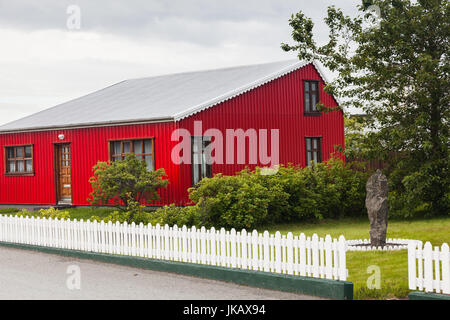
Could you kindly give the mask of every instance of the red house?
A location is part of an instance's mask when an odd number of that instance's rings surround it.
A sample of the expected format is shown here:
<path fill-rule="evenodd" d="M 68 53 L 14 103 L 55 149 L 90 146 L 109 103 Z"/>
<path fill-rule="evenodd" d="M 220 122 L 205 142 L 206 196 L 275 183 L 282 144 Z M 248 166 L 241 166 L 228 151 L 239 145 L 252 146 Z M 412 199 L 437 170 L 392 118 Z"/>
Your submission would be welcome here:
<path fill-rule="evenodd" d="M 145 160 L 149 169 L 164 168 L 170 180 L 169 187 L 160 191 L 161 199 L 156 205 L 175 203 L 182 204 L 188 202 L 187 189 L 203 177 L 221 173 L 232 175 L 246 167 L 264 166 L 271 159 L 271 165 L 292 163 L 306 166 L 309 161 L 325 161 L 334 151 L 334 145 L 344 146 L 344 120 L 342 111 L 323 113 L 316 111 L 316 103 L 320 101 L 327 107 L 337 107 L 336 99 L 324 92 L 324 76 L 317 64 L 290 60 L 281 62 L 127 80 L 71 101 L 56 106 L 2 126 L 0 126 L 0 185 L 0 204 L 54 205 L 60 203 L 86 205 L 91 186 L 88 180 L 92 174 L 92 167 L 99 161 L 114 161 L 131 152 Z M 221 139 L 208 133 L 224 134 L 224 151 L 219 160 L 212 163 L 201 151 Z M 189 138 L 190 154 L 178 149 Z M 215 149 L 214 156 L 221 153 Z M 196 141 L 205 141 L 197 146 Z M 267 150 L 261 154 L 264 145 Z"/>

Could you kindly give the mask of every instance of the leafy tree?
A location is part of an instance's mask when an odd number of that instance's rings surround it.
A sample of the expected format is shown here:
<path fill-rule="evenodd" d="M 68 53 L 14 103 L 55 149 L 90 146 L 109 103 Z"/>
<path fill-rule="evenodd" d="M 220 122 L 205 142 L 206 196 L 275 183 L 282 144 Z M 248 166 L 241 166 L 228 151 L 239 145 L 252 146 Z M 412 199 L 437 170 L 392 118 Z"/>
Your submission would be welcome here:
<path fill-rule="evenodd" d="M 92 191 L 88 200 L 93 205 L 115 205 L 123 211 L 128 211 L 127 220 L 132 221 L 135 214 L 139 214 L 142 210 L 140 204 L 146 204 L 159 199 L 158 189 L 167 186 L 168 180 L 163 179 L 166 175 L 163 168 L 153 171 L 148 171 L 145 162 L 131 154 L 121 161 L 115 161 L 111 163 L 103 162 L 98 162 L 93 168 L 94 175 L 89 180 L 92 186 Z"/>
<path fill-rule="evenodd" d="M 359 14 L 355 17 L 350 17 L 332 5 L 328 8 L 325 22 L 329 28 L 329 41 L 321 46 L 317 44 L 313 35 L 313 22 L 301 12 L 291 16 L 289 23 L 292 28 L 293 45 L 282 43 L 282 49 L 286 51 L 296 51 L 300 59 L 317 60 L 337 75 L 337 79 L 325 87 L 326 91 L 340 98 L 345 106 L 362 108 L 367 114 L 369 132 L 366 141 L 373 155 L 389 161 L 391 190 L 402 199 L 401 203 L 410 211 L 417 210 L 437 215 L 449 213 L 450 194 L 449 161 L 449 76 L 450 6 L 448 0 L 365 0 L 358 6 Z M 374 7 L 381 15 L 374 19 Z"/>
<path fill-rule="evenodd" d="M 366 117 L 362 115 L 363 116 L 351 117 L 345 114 L 344 119 L 345 141 L 345 149 L 341 145 L 336 146 L 336 151 L 340 152 L 346 156 L 346 159 L 365 159 L 369 157 L 370 151 L 367 144 L 367 137 L 368 133 L 366 130 Z"/>

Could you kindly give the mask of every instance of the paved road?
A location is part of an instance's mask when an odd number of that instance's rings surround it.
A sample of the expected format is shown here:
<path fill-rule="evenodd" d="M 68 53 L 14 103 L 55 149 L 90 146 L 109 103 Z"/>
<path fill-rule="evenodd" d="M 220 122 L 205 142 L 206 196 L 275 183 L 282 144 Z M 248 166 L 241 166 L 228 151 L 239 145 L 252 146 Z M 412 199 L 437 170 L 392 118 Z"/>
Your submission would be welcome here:
<path fill-rule="evenodd" d="M 200 300 L 228 300 L 241 299 L 246 300 L 279 299 L 294 300 L 315 299 L 312 297 L 249 287 L 218 281 L 197 278 L 169 273 L 146 270 L 88 260 L 78 259 L 30 251 L 0 247 L 0 299 L 150 299 L 154 300 L 161 299 L 175 300 L 179 299 Z M 80 289 L 76 289 L 77 281 L 75 277 L 79 269 L 80 279 Z M 66 285 L 68 281 L 71 289 Z"/>

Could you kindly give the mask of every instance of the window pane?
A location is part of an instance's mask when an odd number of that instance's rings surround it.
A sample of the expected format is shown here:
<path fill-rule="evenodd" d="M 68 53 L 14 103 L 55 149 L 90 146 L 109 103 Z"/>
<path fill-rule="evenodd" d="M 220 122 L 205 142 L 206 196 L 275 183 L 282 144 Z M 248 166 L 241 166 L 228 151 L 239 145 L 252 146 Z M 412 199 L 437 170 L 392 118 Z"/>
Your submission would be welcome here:
<path fill-rule="evenodd" d="M 152 153 L 152 140 L 145 140 L 144 143 L 144 153 Z"/>
<path fill-rule="evenodd" d="M 192 165 L 193 171 L 193 183 L 196 184 L 200 181 L 200 177 L 199 176 L 200 174 L 199 169 L 199 165 Z"/>
<path fill-rule="evenodd" d="M 25 156 L 26 158 L 30 158 L 32 157 L 31 146 L 26 146 L 25 149 Z"/>
<path fill-rule="evenodd" d="M 11 148 L 6 149 L 8 150 L 8 158 L 10 159 L 14 158 L 14 150 L 15 149 Z"/>
<path fill-rule="evenodd" d="M 311 87 L 312 91 L 317 91 L 317 83 L 315 82 L 311 82 Z"/>
<path fill-rule="evenodd" d="M 24 172 L 25 170 L 25 168 L 24 161 L 18 161 L 17 164 L 17 171 L 20 172 Z"/>
<path fill-rule="evenodd" d="M 306 148 L 308 151 L 311 150 L 311 140 L 312 139 L 308 138 L 306 140 Z"/>
<path fill-rule="evenodd" d="M 193 153 L 193 164 L 201 164 L 202 156 L 202 154 L 200 153 Z"/>
<path fill-rule="evenodd" d="M 317 149 L 317 139 L 313 139 L 313 148 L 316 149 Z"/>
<path fill-rule="evenodd" d="M 131 151 L 131 143 L 129 142 L 123 142 L 123 153 L 130 153 Z"/>
<path fill-rule="evenodd" d="M 317 96 L 316 94 L 312 94 L 311 97 L 312 101 L 311 102 L 311 110 L 317 111 L 315 110 L 317 110 L 316 106 L 317 102 Z"/>
<path fill-rule="evenodd" d="M 142 141 L 140 140 L 138 141 L 134 141 L 134 153 L 137 154 L 141 154 L 142 152 Z"/>
<path fill-rule="evenodd" d="M 207 176 L 206 161 L 206 156 L 207 155 L 203 154 L 201 168 L 201 176 L 202 178 Z"/>
<path fill-rule="evenodd" d="M 305 111 L 307 112 L 311 111 L 310 108 L 310 99 L 309 94 L 305 94 Z"/>
<path fill-rule="evenodd" d="M 31 160 L 27 160 L 26 163 L 26 172 L 32 172 L 33 170 L 32 166 L 32 162 Z"/>
<path fill-rule="evenodd" d="M 317 156 L 317 152 L 313 152 L 313 159 L 314 163 L 317 163 L 318 161 Z"/>
<path fill-rule="evenodd" d="M 304 82 L 304 90 L 305 92 L 309 92 L 309 82 Z"/>
<path fill-rule="evenodd" d="M 202 141 L 201 137 L 193 137 L 193 141 L 192 150 L 193 153 L 198 153 L 200 152 L 200 148 Z"/>
<path fill-rule="evenodd" d="M 151 156 L 145 156 L 145 161 L 147 165 L 147 170 L 149 171 L 153 171 L 153 157 Z"/>
<path fill-rule="evenodd" d="M 19 158 L 23 158 L 24 153 L 23 152 L 23 147 L 20 147 L 16 148 L 16 157 Z"/>
<path fill-rule="evenodd" d="M 213 160 L 212 159 L 212 149 L 210 146 L 210 141 L 205 141 L 203 149 L 203 162 L 206 164 L 212 164 Z"/>
<path fill-rule="evenodd" d="M 311 159 L 312 161 L 311 156 L 311 152 L 307 152 L 307 165 L 310 166 L 311 164 Z"/>
<path fill-rule="evenodd" d="M 14 172 L 16 171 L 15 166 L 15 162 L 13 161 L 9 161 L 8 164 L 8 172 Z"/>
<path fill-rule="evenodd" d="M 116 155 L 120 155 L 121 153 L 121 142 L 114 142 L 113 145 L 113 154 Z"/>

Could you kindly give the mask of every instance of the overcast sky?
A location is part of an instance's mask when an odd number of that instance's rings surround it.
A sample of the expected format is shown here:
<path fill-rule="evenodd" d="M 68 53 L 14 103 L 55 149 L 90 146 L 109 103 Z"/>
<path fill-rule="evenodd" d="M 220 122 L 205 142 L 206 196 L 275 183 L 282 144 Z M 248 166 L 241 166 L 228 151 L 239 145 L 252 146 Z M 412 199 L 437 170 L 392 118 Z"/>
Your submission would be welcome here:
<path fill-rule="evenodd" d="M 361 0 L 316 0 L 312 1 L 302 0 L 127 0 L 120 1 L 106 0 L 0 0 L 0 125 L 113 84 L 126 79 L 171 73 L 277 61 L 295 58 L 295 54 L 283 52 L 280 48 L 280 42 L 289 42 L 291 30 L 288 24 L 290 15 L 301 10 L 315 21 L 315 31 L 319 41 L 327 41 L 327 30 L 323 20 L 328 6 L 334 4 L 352 16 Z M 80 9 L 80 29 L 69 29 L 67 24 L 74 26 L 73 11 L 67 12 L 70 5 L 77 5 Z"/>

